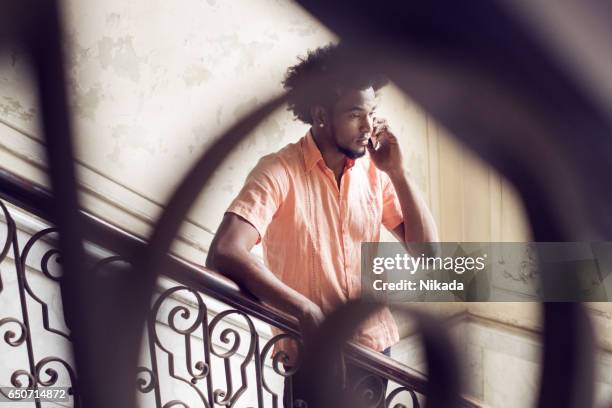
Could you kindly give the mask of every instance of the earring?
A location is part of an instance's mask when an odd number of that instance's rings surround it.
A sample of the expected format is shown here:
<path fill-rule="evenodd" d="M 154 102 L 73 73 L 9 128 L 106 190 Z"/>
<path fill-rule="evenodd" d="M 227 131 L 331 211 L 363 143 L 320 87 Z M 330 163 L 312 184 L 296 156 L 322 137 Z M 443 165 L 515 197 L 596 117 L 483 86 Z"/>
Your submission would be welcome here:
<path fill-rule="evenodd" d="M 320 123 L 319 126 L 319 127 L 323 128 L 321 127 L 324 127 L 324 123 Z"/>

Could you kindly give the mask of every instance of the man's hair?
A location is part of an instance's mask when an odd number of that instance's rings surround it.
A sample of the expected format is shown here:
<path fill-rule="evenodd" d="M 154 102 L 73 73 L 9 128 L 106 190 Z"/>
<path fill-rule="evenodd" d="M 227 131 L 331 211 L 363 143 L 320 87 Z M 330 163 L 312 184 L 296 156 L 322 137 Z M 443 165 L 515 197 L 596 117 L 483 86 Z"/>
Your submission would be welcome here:
<path fill-rule="evenodd" d="M 374 72 L 371 67 L 353 68 L 358 64 L 348 64 L 338 45 L 329 44 L 329 45 L 308 51 L 306 57 L 298 57 L 299 63 L 288 68 L 286 75 L 282 83 L 283 87 L 288 93 L 288 110 L 292 112 L 296 118 L 307 124 L 313 124 L 310 109 L 317 104 L 327 108 L 331 108 L 340 96 L 338 91 L 344 89 L 353 89 L 362 90 L 371 87 L 376 91 L 388 82 L 387 78 L 380 73 Z"/>

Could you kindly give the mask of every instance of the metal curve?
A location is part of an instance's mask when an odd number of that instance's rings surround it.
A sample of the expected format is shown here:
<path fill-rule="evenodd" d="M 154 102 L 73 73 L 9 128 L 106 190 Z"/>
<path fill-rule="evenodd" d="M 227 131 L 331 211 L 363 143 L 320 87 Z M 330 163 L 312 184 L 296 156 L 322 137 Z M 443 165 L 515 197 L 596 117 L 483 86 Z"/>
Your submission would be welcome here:
<path fill-rule="evenodd" d="M 153 370 L 143 366 L 137 367 L 137 374 L 146 373 L 149 375 L 149 381 L 139 377 L 137 380 L 137 388 L 139 392 L 144 393 L 148 393 L 152 391 L 155 387 L 157 383 L 157 378 Z"/>
<path fill-rule="evenodd" d="M 16 347 L 24 343 L 28 334 L 27 328 L 24 323 L 15 318 L 8 318 L 0 319 L 0 327 L 6 324 L 11 323 L 17 324 L 21 328 L 21 333 L 19 337 L 15 340 L 16 333 L 11 330 L 7 330 L 4 335 L 4 339 L 7 344 L 13 347 Z"/>

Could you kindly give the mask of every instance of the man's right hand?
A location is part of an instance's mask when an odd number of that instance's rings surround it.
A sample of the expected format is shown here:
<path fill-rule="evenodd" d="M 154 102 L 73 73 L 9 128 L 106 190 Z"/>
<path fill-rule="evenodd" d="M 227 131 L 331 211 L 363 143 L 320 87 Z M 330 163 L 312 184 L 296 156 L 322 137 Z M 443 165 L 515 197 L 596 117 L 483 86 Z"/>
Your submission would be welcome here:
<path fill-rule="evenodd" d="M 224 274 L 246 288 L 259 299 L 282 311 L 298 318 L 303 338 L 307 344 L 324 320 L 324 316 L 320 308 L 308 298 L 285 284 L 266 267 L 262 260 L 249 253 L 259 238 L 259 233 L 250 223 L 233 213 L 226 213 L 210 246 L 206 264 L 208 268 L 214 269 Z"/>
<path fill-rule="evenodd" d="M 318 329 L 323 322 L 325 318 L 319 306 L 309 300 L 306 300 L 300 310 L 298 317 L 303 340 L 305 344 L 309 344 L 317 332 Z"/>

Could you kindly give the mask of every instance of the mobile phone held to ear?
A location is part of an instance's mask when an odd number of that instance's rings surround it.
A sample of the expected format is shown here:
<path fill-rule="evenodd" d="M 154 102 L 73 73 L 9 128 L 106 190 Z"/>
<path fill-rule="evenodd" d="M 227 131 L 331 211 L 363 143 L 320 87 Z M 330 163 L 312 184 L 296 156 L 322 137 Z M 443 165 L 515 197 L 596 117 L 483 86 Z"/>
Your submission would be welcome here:
<path fill-rule="evenodd" d="M 378 139 L 378 135 L 376 135 L 376 128 L 375 130 L 371 136 L 368 140 L 368 144 L 370 147 L 371 148 L 375 150 L 379 147 Z"/>

